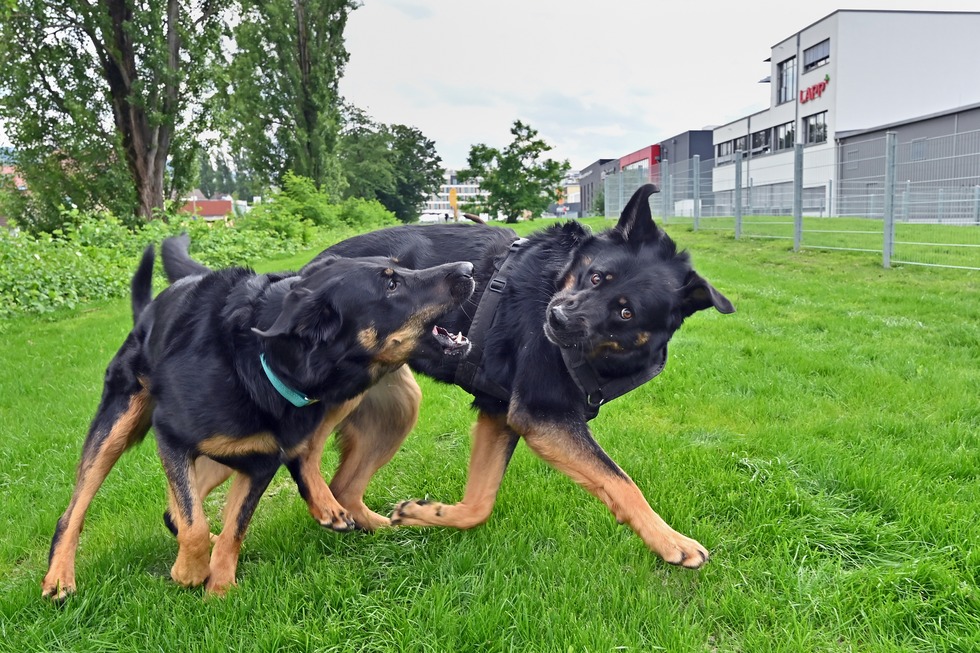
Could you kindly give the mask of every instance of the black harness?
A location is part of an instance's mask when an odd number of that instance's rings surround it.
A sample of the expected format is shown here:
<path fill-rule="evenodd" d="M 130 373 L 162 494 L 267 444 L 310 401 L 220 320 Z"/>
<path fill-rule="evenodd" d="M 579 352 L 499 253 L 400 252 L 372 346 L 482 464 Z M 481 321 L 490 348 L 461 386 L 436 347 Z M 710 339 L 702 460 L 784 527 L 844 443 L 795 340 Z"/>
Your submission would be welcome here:
<path fill-rule="evenodd" d="M 482 370 L 485 336 L 492 323 L 507 284 L 512 262 L 511 256 L 529 241 L 524 237 L 513 242 L 502 260 L 498 259 L 494 267 L 494 272 L 479 303 L 467 336 L 471 344 L 471 349 L 457 367 L 455 383 L 471 393 L 480 392 L 509 403 L 512 391 L 485 377 Z M 580 347 L 559 347 L 565 365 L 574 382 L 586 397 L 588 420 L 598 415 L 600 406 L 642 385 L 662 372 L 667 362 L 667 346 L 664 344 L 652 366 L 628 376 L 603 380 Z"/>

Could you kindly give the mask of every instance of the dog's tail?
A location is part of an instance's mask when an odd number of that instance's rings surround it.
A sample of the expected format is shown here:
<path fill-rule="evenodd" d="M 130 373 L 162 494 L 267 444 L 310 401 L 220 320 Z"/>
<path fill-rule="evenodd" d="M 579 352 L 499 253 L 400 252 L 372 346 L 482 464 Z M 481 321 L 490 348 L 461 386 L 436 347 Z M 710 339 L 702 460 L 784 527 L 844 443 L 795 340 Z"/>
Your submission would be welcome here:
<path fill-rule="evenodd" d="M 131 300 L 134 324 L 138 321 L 140 316 L 152 300 L 152 281 L 155 252 L 152 244 L 146 247 L 136 272 L 131 282 Z"/>
<path fill-rule="evenodd" d="M 185 232 L 180 235 L 165 239 L 162 244 L 162 258 L 164 268 L 167 278 L 170 283 L 189 276 L 200 275 L 210 273 L 211 269 L 192 259 L 189 255 L 190 238 Z"/>

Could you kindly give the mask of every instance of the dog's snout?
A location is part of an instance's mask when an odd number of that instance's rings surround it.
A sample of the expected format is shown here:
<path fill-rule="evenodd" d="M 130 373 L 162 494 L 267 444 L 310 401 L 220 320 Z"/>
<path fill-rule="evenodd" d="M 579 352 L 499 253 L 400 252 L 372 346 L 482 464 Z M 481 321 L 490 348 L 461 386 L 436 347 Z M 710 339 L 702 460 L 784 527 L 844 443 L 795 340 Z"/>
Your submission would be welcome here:
<path fill-rule="evenodd" d="M 549 321 L 554 328 L 561 328 L 566 326 L 569 319 L 561 304 L 557 304 L 550 309 L 548 315 Z"/>
<path fill-rule="evenodd" d="M 457 265 L 455 270 L 453 271 L 455 275 L 463 277 L 471 277 L 474 269 L 473 263 L 469 262 L 462 262 Z"/>

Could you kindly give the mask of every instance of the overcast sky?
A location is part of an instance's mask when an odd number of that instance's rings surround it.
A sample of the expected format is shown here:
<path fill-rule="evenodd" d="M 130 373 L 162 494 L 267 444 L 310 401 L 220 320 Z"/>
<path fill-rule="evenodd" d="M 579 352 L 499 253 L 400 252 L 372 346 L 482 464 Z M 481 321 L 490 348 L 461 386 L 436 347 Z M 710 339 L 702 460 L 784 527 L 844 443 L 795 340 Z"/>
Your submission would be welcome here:
<path fill-rule="evenodd" d="M 363 5 L 351 14 L 346 32 L 350 60 L 340 87 L 346 98 L 381 122 L 413 125 L 433 140 L 446 167 L 464 167 L 470 146 L 476 142 L 502 148 L 510 142 L 509 128 L 517 118 L 533 126 L 555 149 L 548 155 L 569 161 L 576 170 L 600 158 L 615 158 L 685 131 L 723 124 L 768 107 L 769 86 L 758 82 L 769 75 L 770 47 L 840 8 L 980 11 L 978 0 L 862 0 L 858 5 L 842 5 L 830 0 L 766 0 L 747 2 L 724 0 L 616 0 L 600 1 L 540 0 L 363 0 Z"/>

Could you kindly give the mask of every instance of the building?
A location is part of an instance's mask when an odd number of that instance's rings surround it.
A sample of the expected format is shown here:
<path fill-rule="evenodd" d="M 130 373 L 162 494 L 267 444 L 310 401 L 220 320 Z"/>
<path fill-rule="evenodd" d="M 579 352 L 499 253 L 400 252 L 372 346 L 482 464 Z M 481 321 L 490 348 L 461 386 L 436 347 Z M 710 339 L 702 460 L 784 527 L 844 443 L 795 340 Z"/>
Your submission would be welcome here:
<path fill-rule="evenodd" d="M 847 144 L 860 135 L 889 128 L 900 130 L 899 139 L 911 140 L 926 132 L 955 134 L 974 124 L 975 108 L 980 102 L 980 81 L 976 68 L 980 58 L 980 12 L 886 11 L 838 10 L 772 46 L 770 59 L 770 108 L 713 129 L 715 164 L 712 186 L 716 203 L 731 202 L 730 194 L 735 184 L 735 152 L 744 152 L 743 183 L 749 188 L 750 206 L 764 206 L 771 214 L 791 211 L 795 143 L 803 144 L 803 204 L 806 213 L 836 214 L 838 207 L 847 206 L 850 186 L 845 183 L 849 165 Z"/>
<path fill-rule="evenodd" d="M 485 197 L 489 194 L 479 188 L 479 180 L 471 180 L 461 183 L 457 178 L 457 171 L 453 169 L 446 169 L 443 175 L 443 181 L 437 193 L 433 194 L 424 204 L 422 212 L 423 216 L 440 216 L 446 221 L 452 218 L 454 211 L 451 205 L 451 194 L 455 192 L 457 206 L 461 208 L 465 204 L 473 202 Z"/>
<path fill-rule="evenodd" d="M 605 179 L 608 175 L 615 174 L 619 171 L 619 159 L 606 159 L 599 159 L 581 170 L 579 180 L 581 210 L 583 215 L 590 215 L 594 213 L 595 199 L 603 193 Z"/>

